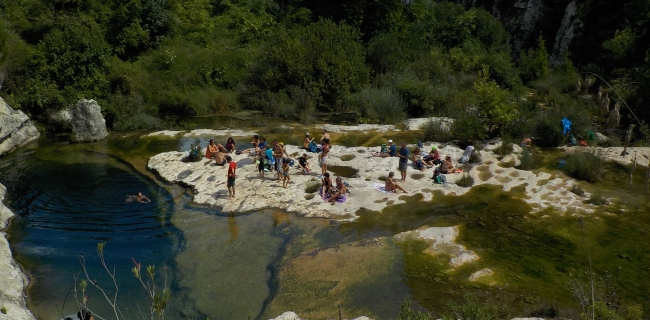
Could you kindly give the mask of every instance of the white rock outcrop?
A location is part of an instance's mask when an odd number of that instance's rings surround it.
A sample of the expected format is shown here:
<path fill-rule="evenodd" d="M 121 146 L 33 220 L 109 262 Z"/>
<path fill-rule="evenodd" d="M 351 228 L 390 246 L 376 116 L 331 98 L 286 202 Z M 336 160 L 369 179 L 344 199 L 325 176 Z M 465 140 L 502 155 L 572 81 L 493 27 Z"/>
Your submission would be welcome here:
<path fill-rule="evenodd" d="M 101 113 L 101 108 L 95 100 L 91 100 L 81 99 L 75 106 L 71 107 L 70 112 L 72 116 L 71 122 L 72 130 L 71 139 L 75 142 L 91 142 L 103 140 L 108 136 L 105 120 Z"/>
<path fill-rule="evenodd" d="M 31 312 L 27 309 L 25 296 L 24 292 L 29 282 L 27 277 L 13 259 L 5 232 L 0 232 L 0 308 L 6 308 L 6 314 L 0 312 L 0 320 L 31 320 L 35 318 Z M 13 214 L 2 202 L 6 193 L 6 188 L 0 184 L 0 230 L 4 230 Z"/>
<path fill-rule="evenodd" d="M 303 320 L 295 313 L 290 311 L 286 311 L 288 312 L 285 312 L 281 315 L 275 318 L 268 320 Z M 351 320 L 372 320 L 369 318 L 364 316 L 356 318 Z"/>
<path fill-rule="evenodd" d="M 413 118 L 405 121 L 406 129 L 409 130 L 419 130 L 423 129 L 424 125 L 428 123 L 428 122 L 432 122 L 439 126 L 440 129 L 446 132 L 449 132 L 453 123 L 454 123 L 454 119 L 445 117 L 431 117 L 429 118 Z"/>
<path fill-rule="evenodd" d="M 451 227 L 432 227 L 410 231 L 400 233 L 394 236 L 395 240 L 402 241 L 409 239 L 422 240 L 422 241 L 431 242 L 431 244 L 424 252 L 431 255 L 447 254 L 450 258 L 449 262 L 452 267 L 457 267 L 467 263 L 473 262 L 479 259 L 478 255 L 464 246 L 457 243 L 455 241 L 459 234 L 459 226 Z"/>
<path fill-rule="evenodd" d="M 0 155 L 4 155 L 12 150 L 38 138 L 40 135 L 33 123 L 26 114 L 19 110 L 15 110 L 6 104 L 4 100 L 0 97 Z"/>

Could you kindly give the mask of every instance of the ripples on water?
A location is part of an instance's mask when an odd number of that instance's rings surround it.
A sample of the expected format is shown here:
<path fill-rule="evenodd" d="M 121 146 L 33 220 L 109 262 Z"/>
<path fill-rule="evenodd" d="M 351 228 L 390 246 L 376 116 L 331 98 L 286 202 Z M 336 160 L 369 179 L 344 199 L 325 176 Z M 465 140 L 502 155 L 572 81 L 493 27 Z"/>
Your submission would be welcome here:
<path fill-rule="evenodd" d="M 168 264 L 176 243 L 175 229 L 169 225 L 169 218 L 174 209 L 174 203 L 167 192 L 125 164 L 110 156 L 89 151 L 68 150 L 63 146 L 59 148 L 54 147 L 20 150 L 0 159 L 0 180 L 8 189 L 9 204 L 17 216 L 10 231 L 12 247 L 19 261 L 28 268 L 33 279 L 37 279 L 29 289 L 30 307 L 40 319 L 55 319 L 74 282 L 74 277 L 81 271 L 79 255 L 85 255 L 91 276 L 110 288 L 107 276 L 98 263 L 96 247 L 99 242 L 107 241 L 105 254 L 108 265 L 117 267 L 120 290 L 126 298 L 123 304 L 126 314 L 136 310 L 136 303 L 143 307 L 143 290 L 137 286 L 129 269 L 133 266 L 132 257 L 144 265 L 155 264 L 159 267 Z M 126 196 L 141 191 L 153 201 L 148 204 L 126 202 Z M 89 290 L 90 304 L 105 313 L 104 302 L 96 290 Z M 66 311 L 74 309 L 74 302 L 71 295 L 67 298 Z"/>

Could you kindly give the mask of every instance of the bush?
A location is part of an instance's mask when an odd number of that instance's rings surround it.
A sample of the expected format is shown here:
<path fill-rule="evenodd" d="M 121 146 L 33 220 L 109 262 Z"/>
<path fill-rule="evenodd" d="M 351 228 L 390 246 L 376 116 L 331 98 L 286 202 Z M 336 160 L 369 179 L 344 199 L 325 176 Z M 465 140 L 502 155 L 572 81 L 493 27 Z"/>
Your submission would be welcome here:
<path fill-rule="evenodd" d="M 405 109 L 405 105 L 400 95 L 395 89 L 385 88 L 375 88 L 367 86 L 359 92 L 350 96 L 347 100 L 347 104 L 349 108 L 356 111 L 362 117 L 370 120 L 370 122 L 395 123 L 406 118 Z"/>
<path fill-rule="evenodd" d="M 474 185 L 474 179 L 468 173 L 464 173 L 456 182 L 456 185 L 463 187 L 470 187 Z"/>
<path fill-rule="evenodd" d="M 426 141 L 445 142 L 449 141 L 451 137 L 450 134 L 450 129 L 440 121 L 429 120 L 424 124 L 423 128 L 422 141 Z"/>
<path fill-rule="evenodd" d="M 535 138 L 534 143 L 542 147 L 549 148 L 556 147 L 562 144 L 564 137 L 562 129 L 561 118 L 555 115 L 543 114 L 536 118 L 533 127 L 533 134 Z"/>
<path fill-rule="evenodd" d="M 569 156 L 565 163 L 564 170 L 568 175 L 574 178 L 594 183 L 600 181 L 604 171 L 604 160 L 593 151 L 587 150 L 579 150 L 581 151 L 576 151 Z"/>
<path fill-rule="evenodd" d="M 494 153 L 502 157 L 506 155 L 510 154 L 513 152 L 513 148 L 512 144 L 515 142 L 509 137 L 505 135 L 502 139 L 501 144 L 500 146 L 494 149 Z"/>
<path fill-rule="evenodd" d="M 487 137 L 487 133 L 486 128 L 484 124 L 481 120 L 479 116 L 467 109 L 465 113 L 462 112 L 458 113 L 459 117 L 455 119 L 455 120 L 451 127 L 451 136 L 456 139 L 459 139 L 464 141 L 477 140 L 481 140 Z"/>
<path fill-rule="evenodd" d="M 584 202 L 589 204 L 596 205 L 605 205 L 609 204 L 609 201 L 604 197 L 602 195 L 593 193 L 593 194 L 590 195 L 589 199 L 585 200 Z"/>

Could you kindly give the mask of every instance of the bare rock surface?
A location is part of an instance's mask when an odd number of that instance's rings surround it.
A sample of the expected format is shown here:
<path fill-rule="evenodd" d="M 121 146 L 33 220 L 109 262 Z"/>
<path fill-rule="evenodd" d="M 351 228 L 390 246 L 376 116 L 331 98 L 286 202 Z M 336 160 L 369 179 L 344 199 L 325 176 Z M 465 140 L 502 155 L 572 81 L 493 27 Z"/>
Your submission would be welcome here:
<path fill-rule="evenodd" d="M 103 140 L 108 136 L 105 120 L 101 113 L 101 108 L 95 100 L 90 100 L 82 99 L 77 102 L 77 104 L 70 109 L 71 117 L 72 134 L 71 137 L 74 142 L 91 142 Z"/>
<path fill-rule="evenodd" d="M 451 266 L 458 267 L 464 264 L 473 262 L 479 259 L 478 255 L 464 246 L 454 242 L 459 234 L 459 226 L 451 227 L 431 227 L 410 231 L 400 233 L 394 236 L 395 240 L 402 241 L 412 239 L 421 240 L 432 244 L 423 252 L 435 256 L 443 253 L 450 257 L 449 262 Z"/>
<path fill-rule="evenodd" d="M 330 153 L 329 167 L 336 166 L 358 171 L 354 177 L 342 177 L 350 186 L 347 202 L 334 204 L 326 203 L 316 194 L 305 192 L 307 187 L 320 183 L 317 154 L 309 153 L 312 172 L 305 174 L 293 167 L 290 172 L 291 181 L 287 189 L 282 188 L 282 182 L 275 179 L 275 172 L 265 173 L 265 180 L 259 179 L 255 159 L 246 154 L 238 155 L 231 154 L 238 167 L 235 199 L 229 199 L 226 186 L 227 170 L 226 166 L 205 165 L 203 161 L 191 163 L 182 162 L 183 152 L 172 151 L 159 154 L 149 158 L 148 168 L 156 172 L 165 180 L 193 188 L 195 203 L 215 207 L 226 213 L 245 212 L 273 207 L 307 217 L 333 218 L 343 220 L 353 220 L 357 211 L 362 208 L 380 212 L 388 205 L 404 203 L 406 198 L 403 194 L 397 195 L 380 192 L 373 188 L 374 184 L 385 184 L 380 178 L 385 177 L 393 170 L 399 178 L 397 158 L 372 157 L 371 153 L 380 147 L 346 147 L 334 145 Z M 517 153 L 522 149 L 514 145 L 515 153 L 499 161 L 490 149 L 497 148 L 497 144 L 487 147 L 481 154 L 484 163 L 472 167 L 467 174 L 473 177 L 476 185 L 488 184 L 500 186 L 507 192 L 516 187 L 525 187 L 525 194 L 520 198 L 533 206 L 533 212 L 552 206 L 562 212 L 570 208 L 577 211 L 592 212 L 593 206 L 582 203 L 583 198 L 569 192 L 575 181 L 541 172 L 537 173 L 514 168 L 518 160 Z M 417 171 L 409 164 L 406 183 L 402 184 L 410 196 L 417 193 L 422 194 L 424 201 L 431 201 L 436 190 L 445 195 L 462 195 L 471 189 L 454 184 L 463 174 L 447 174 L 448 184 L 434 184 L 431 178 L 433 170 Z M 442 156 L 449 155 L 456 160 L 462 156 L 463 150 L 450 144 L 439 149 Z M 287 151 L 294 158 L 305 152 L 301 147 L 287 145 Z"/>
<path fill-rule="evenodd" d="M 451 130 L 451 126 L 454 122 L 454 119 L 445 117 L 432 117 L 428 118 L 413 118 L 405 121 L 406 129 L 409 130 L 419 130 L 423 128 L 423 126 L 429 122 L 432 122 L 440 126 L 441 130 L 448 132 Z"/>
<path fill-rule="evenodd" d="M 0 155 L 3 155 L 11 151 L 16 148 L 26 144 L 31 141 L 37 139 L 40 135 L 33 123 L 26 114 L 19 110 L 15 110 L 6 104 L 4 100 L 0 97 Z"/>
<path fill-rule="evenodd" d="M 27 309 L 24 291 L 28 284 L 28 279 L 26 275 L 22 273 L 21 269 L 13 259 L 5 232 L 0 232 L 0 308 L 5 307 L 7 314 L 0 313 L 0 320 L 31 320 L 35 318 L 31 312 Z M 6 193 L 6 188 L 0 184 L 0 230 L 6 228 L 8 221 L 14 214 L 2 203 Z"/>

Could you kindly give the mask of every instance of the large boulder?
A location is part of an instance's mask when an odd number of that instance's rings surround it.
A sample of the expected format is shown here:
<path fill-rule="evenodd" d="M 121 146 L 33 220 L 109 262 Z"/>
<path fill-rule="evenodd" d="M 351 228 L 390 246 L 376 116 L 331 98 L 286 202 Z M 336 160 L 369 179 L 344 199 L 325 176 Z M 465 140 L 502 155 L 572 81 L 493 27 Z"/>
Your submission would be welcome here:
<path fill-rule="evenodd" d="M 2 98 L 0 98 L 0 155 L 4 155 L 12 150 L 38 138 L 40 134 L 28 116 L 19 110 L 15 110 L 8 106 Z"/>
<path fill-rule="evenodd" d="M 75 142 L 91 142 L 105 139 L 108 135 L 105 120 L 101 113 L 101 108 L 95 100 L 90 100 L 82 99 L 74 106 L 70 110 L 72 126 L 72 132 L 71 139 Z"/>

